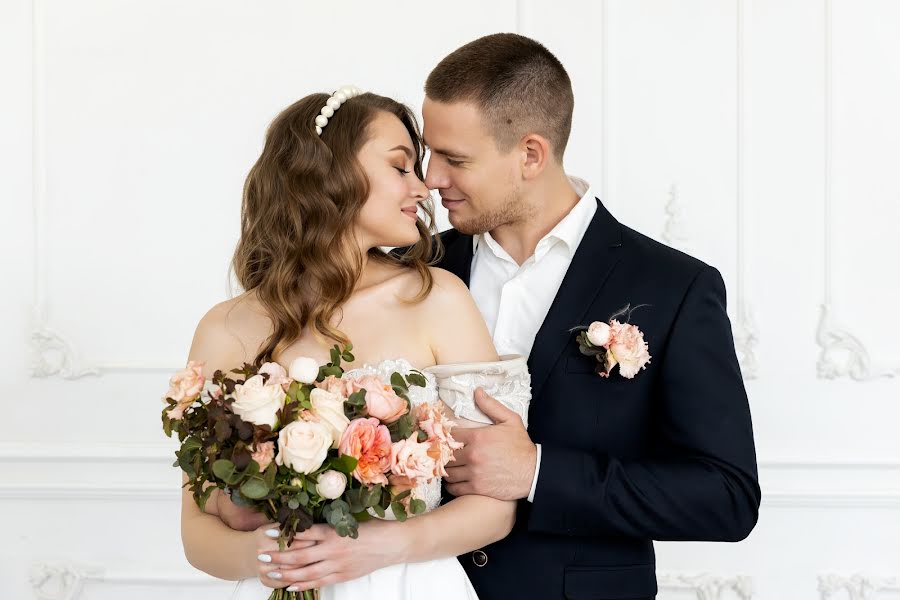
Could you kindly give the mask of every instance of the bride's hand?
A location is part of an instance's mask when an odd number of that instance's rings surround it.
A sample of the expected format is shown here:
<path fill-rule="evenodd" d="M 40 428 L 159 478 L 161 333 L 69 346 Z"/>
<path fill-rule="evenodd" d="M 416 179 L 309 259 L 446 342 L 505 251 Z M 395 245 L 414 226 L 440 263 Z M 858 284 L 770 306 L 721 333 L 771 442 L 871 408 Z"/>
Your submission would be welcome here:
<path fill-rule="evenodd" d="M 295 539 L 289 548 L 284 552 L 279 552 L 278 536 L 279 532 L 279 523 L 267 523 L 255 529 L 253 533 L 250 550 L 253 554 L 251 558 L 255 566 L 259 580 L 264 586 L 272 588 L 284 588 L 291 584 L 290 580 L 281 575 L 287 570 L 295 570 L 305 565 L 305 562 L 298 562 L 297 559 L 301 552 L 307 551 L 316 545 L 315 541 Z"/>
<path fill-rule="evenodd" d="M 296 534 L 294 543 L 288 552 L 272 554 L 273 562 L 296 563 L 296 568 L 279 568 L 283 581 L 291 581 L 289 591 L 301 591 L 321 588 L 325 586 L 358 578 L 390 565 L 405 562 L 405 542 L 400 529 L 392 522 L 376 519 L 359 524 L 359 538 L 340 537 L 331 526 L 320 524 Z M 311 544 L 306 547 L 299 544 Z"/>
<path fill-rule="evenodd" d="M 216 503 L 215 512 L 225 524 L 233 530 L 242 531 L 252 531 L 269 522 L 268 518 L 264 514 L 247 507 L 240 507 L 233 503 L 227 495 L 220 490 L 216 490 Z"/>

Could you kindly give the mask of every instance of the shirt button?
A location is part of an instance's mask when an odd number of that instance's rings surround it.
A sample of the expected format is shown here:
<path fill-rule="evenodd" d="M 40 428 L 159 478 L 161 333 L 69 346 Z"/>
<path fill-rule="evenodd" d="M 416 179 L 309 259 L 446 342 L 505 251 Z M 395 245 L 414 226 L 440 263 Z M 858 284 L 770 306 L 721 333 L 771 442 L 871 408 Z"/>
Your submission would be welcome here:
<path fill-rule="evenodd" d="M 472 553 L 472 559 L 474 564 L 478 567 L 484 567 L 488 561 L 488 557 L 486 553 L 482 550 L 477 550 Z"/>

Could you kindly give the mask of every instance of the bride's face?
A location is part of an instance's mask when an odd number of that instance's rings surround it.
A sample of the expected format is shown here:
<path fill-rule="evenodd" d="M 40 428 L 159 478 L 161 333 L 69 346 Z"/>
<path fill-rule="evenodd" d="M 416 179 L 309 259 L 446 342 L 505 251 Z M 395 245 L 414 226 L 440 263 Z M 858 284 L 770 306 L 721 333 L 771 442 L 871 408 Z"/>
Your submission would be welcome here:
<path fill-rule="evenodd" d="M 401 247 L 412 245 L 419 240 L 420 235 L 416 225 L 418 204 L 428 196 L 428 190 L 413 170 L 415 162 L 414 146 L 406 128 L 396 116 L 380 111 L 370 124 L 370 138 L 360 150 L 358 157 L 370 183 L 370 193 L 360 213 L 356 223 L 358 237 L 370 247 L 381 246 Z"/>

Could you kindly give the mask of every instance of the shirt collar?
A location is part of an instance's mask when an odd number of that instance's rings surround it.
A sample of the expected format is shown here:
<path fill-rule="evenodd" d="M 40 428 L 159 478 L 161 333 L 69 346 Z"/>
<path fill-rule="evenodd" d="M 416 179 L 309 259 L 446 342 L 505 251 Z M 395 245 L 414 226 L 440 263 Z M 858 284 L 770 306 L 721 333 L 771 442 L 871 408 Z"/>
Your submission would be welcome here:
<path fill-rule="evenodd" d="M 592 220 L 597 207 L 593 189 L 587 181 L 574 176 L 568 176 L 570 184 L 580 198 L 574 207 L 538 243 L 535 252 L 535 261 L 539 261 L 557 242 L 563 242 L 567 247 L 570 257 L 573 256 Z M 496 256 L 512 260 L 491 235 L 488 233 L 473 235 L 473 253 L 477 251 L 480 243 L 483 238 L 486 245 Z"/>

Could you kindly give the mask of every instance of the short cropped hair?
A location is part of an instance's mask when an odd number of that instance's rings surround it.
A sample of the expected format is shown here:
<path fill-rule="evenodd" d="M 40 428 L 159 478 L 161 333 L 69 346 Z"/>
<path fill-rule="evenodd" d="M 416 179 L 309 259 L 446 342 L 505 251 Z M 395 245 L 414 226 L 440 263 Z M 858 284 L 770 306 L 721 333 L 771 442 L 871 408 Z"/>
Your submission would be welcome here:
<path fill-rule="evenodd" d="M 426 80 L 425 91 L 427 98 L 443 103 L 473 102 L 482 112 L 499 150 L 507 152 L 527 133 L 536 133 L 550 140 L 555 157 L 561 162 L 570 133 L 574 102 L 570 79 L 562 64 L 548 49 L 538 42 L 522 35 L 500 32 L 477 39 L 459 48 L 444 58 L 432 71 Z"/>

